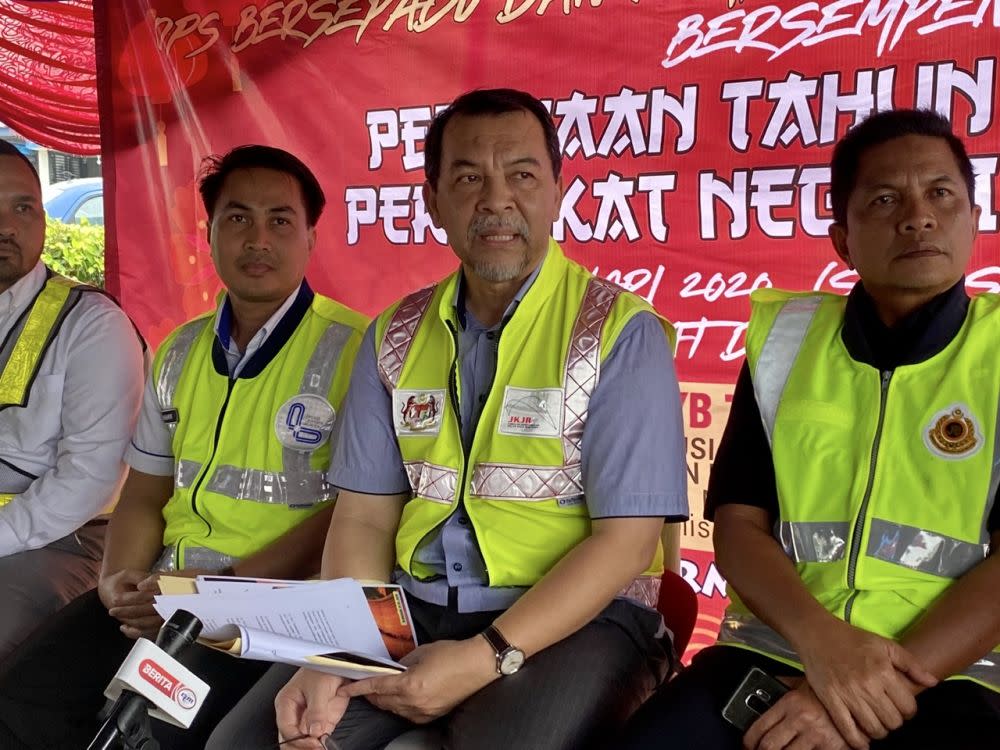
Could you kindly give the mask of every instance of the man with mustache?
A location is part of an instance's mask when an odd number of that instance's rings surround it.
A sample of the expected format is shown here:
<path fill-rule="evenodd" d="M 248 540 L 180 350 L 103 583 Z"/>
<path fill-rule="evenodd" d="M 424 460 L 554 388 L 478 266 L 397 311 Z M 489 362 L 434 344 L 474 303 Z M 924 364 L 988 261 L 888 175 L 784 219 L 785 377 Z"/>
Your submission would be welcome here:
<path fill-rule="evenodd" d="M 562 203 L 561 154 L 552 119 L 540 101 L 523 92 L 501 89 L 465 93 L 433 121 L 426 136 L 424 200 L 435 223 L 445 230 L 462 267 L 440 283 L 409 295 L 383 313 L 366 334 L 354 373 L 329 481 L 342 488 L 324 553 L 323 576 L 399 581 L 406 590 L 421 646 L 404 659 L 408 672 L 353 682 L 303 669 L 273 698 L 293 670 L 277 666 L 214 733 L 209 748 L 262 747 L 276 740 L 272 704 L 277 706 L 277 731 L 290 748 L 317 748 L 328 734 L 329 746 L 347 750 L 379 748 L 415 725 L 441 719 L 447 747 L 479 750 L 606 747 L 611 735 L 668 671 L 670 646 L 653 605 L 663 562 L 660 539 L 664 523 L 688 516 L 680 405 L 670 346 L 671 327 L 647 303 L 568 260 L 549 235 Z"/>
<path fill-rule="evenodd" d="M 617 747 L 639 750 L 698 748 L 777 750 L 784 748 L 909 750 L 915 748 L 970 750 L 995 746 L 1000 733 L 1000 507 L 996 500 L 1000 481 L 1000 368 L 997 361 L 1000 302 L 995 294 L 968 299 L 963 282 L 980 221 L 972 163 L 947 120 L 932 111 L 896 110 L 873 115 L 849 131 L 835 148 L 831 165 L 832 242 L 839 257 L 861 277 L 848 296 L 760 290 L 753 295 L 746 356 L 708 488 L 706 516 L 713 519 L 716 558 L 733 598 L 721 626 L 719 644 L 700 652 L 686 671 L 646 703 Z M 795 687 L 742 732 L 722 720 L 723 707 L 753 666 Z"/>
<path fill-rule="evenodd" d="M 0 141 L 0 603 L 0 662 L 44 619 L 96 583 L 107 522 L 105 515 L 113 507 L 125 470 L 122 458 L 138 416 L 144 373 L 144 345 L 125 313 L 102 291 L 56 275 L 40 259 L 47 229 L 38 174 L 32 164 L 11 144 Z"/>
<path fill-rule="evenodd" d="M 304 276 L 326 198 L 315 176 L 298 158 L 280 149 L 252 144 L 206 160 L 200 183 L 214 265 L 227 290 L 215 312 L 203 315 L 175 330 L 160 346 L 147 384 L 139 425 L 125 458 L 132 468 L 112 520 L 98 588 L 76 599 L 23 646 L 0 677 L 0 748 L 85 747 L 96 731 L 103 690 L 138 636 L 153 636 L 161 622 L 152 605 L 160 572 L 189 576 L 214 572 L 269 578 L 306 578 L 317 573 L 336 492 L 325 480 L 335 420 L 367 321 L 362 315 L 312 291 Z M 188 732 L 157 721 L 154 730 L 162 748 L 201 747 L 218 718 L 253 684 L 267 666 L 196 647 L 187 653 L 192 670 L 210 684 L 212 690 Z"/>

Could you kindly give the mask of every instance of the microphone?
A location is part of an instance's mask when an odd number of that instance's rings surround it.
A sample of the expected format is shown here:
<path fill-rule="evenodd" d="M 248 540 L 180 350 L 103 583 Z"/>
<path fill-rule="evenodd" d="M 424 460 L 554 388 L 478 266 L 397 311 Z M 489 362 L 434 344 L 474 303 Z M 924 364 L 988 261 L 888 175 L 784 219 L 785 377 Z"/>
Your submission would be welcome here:
<path fill-rule="evenodd" d="M 106 690 L 105 695 L 116 702 L 87 750 L 110 750 L 120 740 L 127 750 L 158 750 L 159 746 L 151 734 L 149 719 L 151 715 L 184 728 L 189 727 L 209 691 L 210 687 L 174 658 L 195 642 L 202 628 L 200 620 L 188 611 L 178 609 L 162 626 L 154 644 L 145 638 L 139 638 Z"/>

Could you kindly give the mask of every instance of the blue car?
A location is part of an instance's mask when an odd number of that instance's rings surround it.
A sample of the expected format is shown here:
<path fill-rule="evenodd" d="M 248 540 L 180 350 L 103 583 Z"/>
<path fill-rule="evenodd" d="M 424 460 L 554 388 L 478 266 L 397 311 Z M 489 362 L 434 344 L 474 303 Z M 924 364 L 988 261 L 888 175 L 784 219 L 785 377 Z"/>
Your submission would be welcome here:
<path fill-rule="evenodd" d="M 51 184 L 43 189 L 42 195 L 45 211 L 49 217 L 68 224 L 79 223 L 85 218 L 90 225 L 104 226 L 103 182 L 102 177 L 73 179 Z"/>

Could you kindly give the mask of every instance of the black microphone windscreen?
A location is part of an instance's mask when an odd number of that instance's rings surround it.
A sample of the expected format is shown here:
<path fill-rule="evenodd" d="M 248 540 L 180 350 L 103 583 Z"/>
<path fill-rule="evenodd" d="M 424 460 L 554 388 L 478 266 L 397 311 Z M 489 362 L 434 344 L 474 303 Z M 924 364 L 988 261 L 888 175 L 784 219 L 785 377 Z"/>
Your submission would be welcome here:
<path fill-rule="evenodd" d="M 164 624 L 161 628 L 156 639 L 156 645 L 169 655 L 176 657 L 181 651 L 195 642 L 202 629 L 202 622 L 195 616 L 186 610 L 178 609 Z"/>

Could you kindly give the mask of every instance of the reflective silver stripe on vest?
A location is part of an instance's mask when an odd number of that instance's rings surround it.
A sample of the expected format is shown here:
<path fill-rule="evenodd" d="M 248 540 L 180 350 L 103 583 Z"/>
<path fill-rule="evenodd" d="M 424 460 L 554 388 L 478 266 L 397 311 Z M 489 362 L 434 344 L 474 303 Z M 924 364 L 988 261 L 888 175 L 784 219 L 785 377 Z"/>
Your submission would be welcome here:
<path fill-rule="evenodd" d="M 994 651 L 964 670 L 962 674 L 973 678 L 994 686 L 1000 686 L 1000 653 Z"/>
<path fill-rule="evenodd" d="M 572 333 L 566 360 L 564 380 L 564 397 L 565 401 L 563 431 L 564 465 L 568 468 L 580 462 L 583 433 L 591 396 L 598 383 L 600 372 L 600 355 L 603 326 L 615 301 L 624 289 L 612 283 L 595 277 L 589 281 Z"/>
<path fill-rule="evenodd" d="M 621 591 L 619 595 L 633 599 L 652 609 L 657 609 L 660 588 L 662 579 L 657 576 L 640 576 Z"/>
<path fill-rule="evenodd" d="M 199 462 L 181 459 L 175 462 L 175 489 L 186 489 L 192 487 L 203 465 Z"/>
<path fill-rule="evenodd" d="M 412 491 L 422 498 L 443 504 L 450 505 L 455 501 L 457 487 L 458 471 L 426 462 L 416 461 L 412 462 L 403 462 Z"/>
<path fill-rule="evenodd" d="M 989 552 L 989 544 L 967 542 L 931 531 L 874 518 L 871 522 L 868 546 L 866 552 L 867 556 L 933 575 L 949 578 L 957 578 L 984 560 Z"/>
<path fill-rule="evenodd" d="M 432 298 L 436 285 L 432 285 L 405 297 L 397 308 L 389 322 L 379 348 L 377 360 L 379 376 L 386 388 L 391 391 L 396 386 L 418 326 Z"/>
<path fill-rule="evenodd" d="M 472 494 L 478 496 L 526 501 L 540 501 L 583 495 L 582 467 L 578 464 L 566 467 L 546 467 L 485 463 L 479 463 L 474 469 L 471 484 Z"/>
<path fill-rule="evenodd" d="M 795 562 L 832 562 L 842 559 L 845 555 L 850 527 L 849 522 L 780 522 L 775 525 L 775 535 L 787 555 Z"/>
<path fill-rule="evenodd" d="M 335 499 L 339 492 L 326 481 L 325 471 L 312 470 L 310 461 L 311 453 L 284 447 L 282 456 L 285 481 L 282 485 L 286 491 L 282 501 L 291 507 L 303 507 Z M 300 387 L 300 393 L 319 395 L 327 399 L 344 349 L 353 334 L 353 328 L 334 322 L 329 324 L 317 343 L 305 369 Z M 278 502 L 274 493 L 267 500 L 264 494 L 258 496 L 241 498 L 263 502 Z M 338 433 L 335 425 L 330 438 Z M 262 489 L 268 485 L 260 483 Z"/>
<path fill-rule="evenodd" d="M 190 547 L 185 550 L 184 568 L 197 568 L 212 571 L 218 571 L 232 566 L 241 560 L 237 557 L 223 554 L 209 548 L 197 547 Z M 177 565 L 176 546 L 172 545 L 165 549 L 153 567 L 153 571 L 173 571 L 178 569 Z"/>
<path fill-rule="evenodd" d="M 205 486 L 206 491 L 222 495 L 236 500 L 285 505 L 292 507 L 306 507 L 336 498 L 336 490 L 326 482 L 325 473 L 321 471 L 297 472 L 273 472 L 227 465 L 219 465 Z"/>
<path fill-rule="evenodd" d="M 186 324 L 180 329 L 163 358 L 156 384 L 156 392 L 162 410 L 173 408 L 176 390 L 185 362 L 195 340 L 209 322 L 210 318 L 205 317 Z M 174 427 L 175 423 L 169 426 Z"/>
<path fill-rule="evenodd" d="M 761 350 L 755 371 L 752 375 L 755 394 L 769 443 L 771 444 L 777 409 L 786 384 L 812 319 L 821 302 L 821 296 L 796 298 L 788 301 L 779 312 Z"/>
<path fill-rule="evenodd" d="M 340 323 L 331 322 L 323 333 L 316 345 L 304 372 L 300 388 L 300 393 L 321 395 L 325 398 L 329 393 L 343 350 L 353 333 L 353 329 Z"/>

